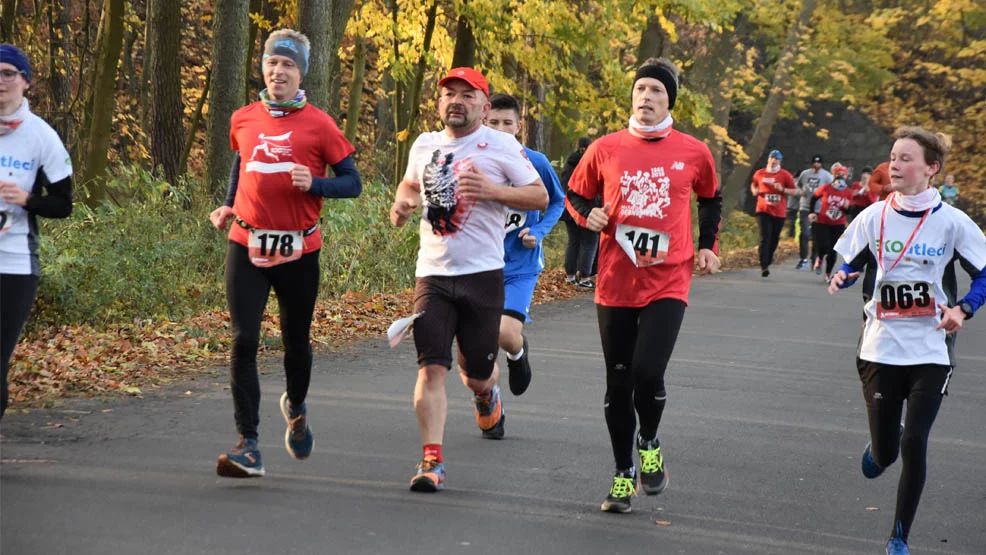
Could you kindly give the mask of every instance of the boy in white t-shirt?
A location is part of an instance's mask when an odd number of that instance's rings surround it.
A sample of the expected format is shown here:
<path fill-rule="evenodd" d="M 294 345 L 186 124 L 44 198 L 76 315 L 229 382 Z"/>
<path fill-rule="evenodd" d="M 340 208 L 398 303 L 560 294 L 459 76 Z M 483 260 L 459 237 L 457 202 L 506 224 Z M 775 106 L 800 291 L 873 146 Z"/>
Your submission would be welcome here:
<path fill-rule="evenodd" d="M 890 177 L 893 192 L 887 199 L 869 206 L 854 220 L 834 248 L 847 261 L 833 277 L 828 290 L 832 294 L 854 282 L 865 265 L 876 265 L 874 293 L 865 306 L 865 323 L 856 360 L 867 409 L 871 440 L 864 450 L 860 465 L 866 478 L 876 478 L 900 455 L 904 462 L 899 485 L 894 523 L 887 547 L 888 555 L 908 554 L 907 540 L 925 482 L 928 438 L 945 393 L 952 370 L 945 335 L 955 333 L 986 301 L 986 239 L 978 226 L 961 211 L 943 203 L 937 190 L 930 186 L 930 179 L 942 169 L 950 144 L 947 137 L 918 128 L 900 128 L 891 154 Z M 950 307 L 942 276 L 957 256 L 966 268 L 973 268 L 971 290 Z M 900 424 L 905 401 L 907 409 L 902 428 Z"/>
<path fill-rule="evenodd" d="M 503 306 L 504 226 L 507 207 L 522 210 L 545 209 L 549 197 L 539 176 L 524 154 L 522 146 L 511 136 L 485 127 L 482 123 L 490 107 L 488 83 L 481 73 L 471 68 L 454 68 L 441 80 L 438 107 L 445 129 L 421 134 L 412 145 L 406 173 L 399 186 L 391 212 L 391 223 L 401 227 L 419 206 L 424 206 L 419 228 L 420 244 L 416 269 L 415 304 L 415 340 L 419 366 L 414 401 L 424 452 L 409 486 L 413 491 L 434 492 L 444 488 L 445 472 L 441 450 L 447 413 L 446 377 L 452 363 L 451 342 L 456 339 L 463 383 L 473 392 L 478 426 L 489 436 L 502 436 L 505 419 L 497 381 L 496 359 L 500 319 Z"/>

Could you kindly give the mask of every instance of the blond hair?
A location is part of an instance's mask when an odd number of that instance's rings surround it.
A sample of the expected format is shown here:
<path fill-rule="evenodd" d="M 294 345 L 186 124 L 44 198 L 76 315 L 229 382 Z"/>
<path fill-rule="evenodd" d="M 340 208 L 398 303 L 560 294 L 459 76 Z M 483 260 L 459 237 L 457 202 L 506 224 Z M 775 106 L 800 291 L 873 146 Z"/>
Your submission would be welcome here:
<path fill-rule="evenodd" d="M 923 152 L 925 163 L 930 166 L 938 162 L 939 167 L 935 174 L 939 173 L 943 170 L 946 155 L 950 152 L 952 145 L 952 141 L 949 135 L 942 133 L 936 133 L 918 126 L 903 126 L 896 129 L 895 136 L 896 140 L 907 139 L 911 139 L 918 143 L 921 147 Z"/>

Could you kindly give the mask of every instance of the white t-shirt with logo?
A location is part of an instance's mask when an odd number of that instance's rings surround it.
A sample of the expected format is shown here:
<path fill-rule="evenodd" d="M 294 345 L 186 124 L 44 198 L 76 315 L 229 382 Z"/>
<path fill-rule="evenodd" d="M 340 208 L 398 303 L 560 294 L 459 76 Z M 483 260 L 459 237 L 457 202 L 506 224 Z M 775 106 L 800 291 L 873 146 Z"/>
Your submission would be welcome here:
<path fill-rule="evenodd" d="M 43 119 L 30 112 L 22 123 L 12 132 L 0 137 L 0 180 L 16 183 L 18 187 L 29 193 L 33 192 L 39 173 L 42 169 L 49 182 L 54 183 L 71 176 L 72 170 L 70 157 L 57 133 Z M 32 224 L 33 217 L 22 207 L 6 203 L 0 198 L 0 273 L 22 275 L 38 275 L 37 258 L 38 239 L 36 225 Z"/>
<path fill-rule="evenodd" d="M 458 176 L 474 167 L 500 186 L 528 185 L 538 180 L 539 176 L 518 141 L 512 135 L 482 126 L 467 137 L 454 138 L 442 131 L 421 134 L 411 147 L 405 179 L 420 185 L 423 210 L 420 226 L 420 245 L 416 270 L 416 277 L 463 275 L 499 269 L 504 266 L 504 225 L 508 207 L 495 201 L 468 202 L 459 195 Z"/>
<path fill-rule="evenodd" d="M 937 304 L 947 304 L 947 298 L 942 286 L 942 277 L 945 267 L 957 252 L 976 268 L 986 267 L 986 238 L 978 227 L 965 213 L 946 204 L 929 214 L 915 237 L 906 245 L 921 218 L 901 214 L 889 206 L 887 210 L 882 245 L 880 239 L 881 218 L 886 201 L 880 201 L 866 208 L 852 223 L 834 247 L 849 263 L 868 247 L 878 262 L 873 298 L 863 307 L 867 317 L 859 350 L 860 359 L 891 365 L 950 364 L 943 331 L 935 329 L 942 319 Z M 879 264 L 879 248 L 883 248 L 883 264 Z"/>

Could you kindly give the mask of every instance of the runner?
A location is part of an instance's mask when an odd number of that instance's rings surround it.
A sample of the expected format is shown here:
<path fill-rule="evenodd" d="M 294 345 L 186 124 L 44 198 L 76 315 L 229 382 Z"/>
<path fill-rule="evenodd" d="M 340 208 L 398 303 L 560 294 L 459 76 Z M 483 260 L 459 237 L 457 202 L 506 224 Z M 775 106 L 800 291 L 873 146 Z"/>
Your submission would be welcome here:
<path fill-rule="evenodd" d="M 596 286 L 591 279 L 595 272 L 594 268 L 598 246 L 599 234 L 576 224 L 566 210 L 562 213 L 561 220 L 565 223 L 567 234 L 567 239 L 564 264 L 567 282 L 583 288 L 592 289 Z M 567 156 L 560 178 L 563 189 L 567 194 L 569 178 L 584 154 L 591 141 L 588 137 L 581 137 L 578 141 L 576 150 Z M 599 199 L 594 199 L 598 206 Z"/>
<path fill-rule="evenodd" d="M 959 193 L 958 187 L 954 183 L 954 175 L 950 174 L 945 176 L 944 182 L 940 189 L 943 201 L 950 205 L 954 206 L 957 199 L 958 199 Z"/>
<path fill-rule="evenodd" d="M 305 401 L 309 386 L 312 362 L 310 330 L 320 280 L 319 257 L 322 240 L 318 223 L 324 198 L 354 198 L 362 192 L 360 178 L 352 159 L 354 150 L 328 114 L 306 102 L 305 91 L 298 88 L 308 69 L 310 44 L 306 36 L 288 28 L 272 32 L 264 47 L 262 72 L 267 88 L 260 92 L 260 100 L 236 111 L 231 118 L 230 141 L 235 154 L 226 202 L 209 215 L 214 226 L 222 231 L 233 221 L 229 234 L 225 277 L 233 340 L 230 367 L 235 422 L 240 438 L 234 448 L 218 457 L 217 474 L 227 477 L 258 477 L 266 474 L 257 444 L 261 393 L 256 360 L 263 316 L 271 288 L 278 298 L 287 390 L 280 397 L 280 409 L 287 423 L 284 446 L 294 459 L 306 459 L 313 450 L 314 440 L 307 416 Z M 330 165 L 337 177 L 327 178 L 325 168 Z"/>
<path fill-rule="evenodd" d="M 412 491 L 435 492 L 444 488 L 445 476 L 442 448 L 447 411 L 446 378 L 452 361 L 451 344 L 456 339 L 462 382 L 472 391 L 477 423 L 486 436 L 502 436 L 505 419 L 497 378 L 496 356 L 501 317 L 504 307 L 504 225 L 508 206 L 519 211 L 546 209 L 550 196 L 516 138 L 482 125 L 490 109 L 488 84 L 484 76 L 473 68 L 454 68 L 440 81 L 439 114 L 445 125 L 443 131 L 422 133 L 411 147 L 407 170 L 397 190 L 390 220 L 396 226 L 403 226 L 414 210 L 425 204 L 419 228 L 420 242 L 416 272 L 414 314 L 420 314 L 413 327 L 419 367 L 414 395 L 414 404 L 423 446 L 423 456 L 409 485 Z"/>
<path fill-rule="evenodd" d="M 521 395 L 528 389 L 532 376 L 529 358 L 528 340 L 522 333 L 524 324 L 530 320 L 530 306 L 535 286 L 544 265 L 542 242 L 557 222 L 564 208 L 564 197 L 559 180 L 547 158 L 538 152 L 523 146 L 525 154 L 546 186 L 550 202 L 544 213 L 538 210 L 526 211 L 508 210 L 505 226 L 506 234 L 504 241 L 505 260 L 504 273 L 505 303 L 500 322 L 499 345 L 506 353 L 510 390 L 515 395 Z M 493 129 L 504 132 L 516 137 L 522 129 L 520 106 L 514 97 L 504 94 L 496 94 L 490 99 L 491 107 L 485 123 Z"/>
<path fill-rule="evenodd" d="M 889 170 L 890 165 L 890 161 L 884 161 L 874 169 L 869 181 L 869 187 L 872 193 L 880 200 L 885 200 L 889 194 L 893 191 Z"/>
<path fill-rule="evenodd" d="M 827 284 L 830 280 L 832 272 L 837 256 L 834 246 L 846 227 L 846 209 L 852 205 L 853 192 L 847 181 L 848 169 L 840 164 L 833 165 L 834 182 L 828 184 L 824 184 L 815 191 L 814 197 L 820 200 L 815 227 L 815 234 L 819 256 L 824 262 L 824 277 Z"/>
<path fill-rule="evenodd" d="M 986 301 L 986 236 L 963 212 L 941 202 L 940 193 L 930 185 L 931 178 L 941 170 L 951 143 L 946 136 L 915 127 L 899 128 L 889 167 L 893 192 L 886 201 L 880 201 L 863 211 L 835 246 L 846 262 L 833 277 L 828 289 L 831 294 L 852 284 L 867 263 L 876 266 L 874 296 L 864 305 L 865 321 L 856 359 L 867 409 L 871 441 L 864 450 L 860 467 L 867 478 L 877 477 L 900 456 L 903 462 L 891 535 L 887 545 L 888 555 L 909 554 L 907 542 L 926 478 L 928 438 L 948 385 L 952 366 L 945 335 L 955 333 Z M 975 271 L 969 292 L 953 306 L 947 306 L 948 293 L 943 288 L 943 275 L 955 255 Z M 908 407 L 901 427 L 904 402 Z"/>
<path fill-rule="evenodd" d="M 771 150 L 766 167 L 758 170 L 754 173 L 750 188 L 751 194 L 757 198 L 756 211 L 759 225 L 760 239 L 758 250 L 762 277 L 767 278 L 770 274 L 769 267 L 772 262 L 784 226 L 786 215 L 787 196 L 797 194 L 793 176 L 781 167 L 783 156 L 779 150 Z"/>
<path fill-rule="evenodd" d="M 13 352 L 30 314 L 39 285 L 40 273 L 38 217 L 67 218 L 72 212 L 72 167 L 70 157 L 57 133 L 42 119 L 30 111 L 29 102 L 24 96 L 32 82 L 32 68 L 24 52 L 11 44 L 0 44 L 0 156 L 4 161 L 4 175 L 0 179 L 0 420 L 8 406 L 8 373 Z"/>
<path fill-rule="evenodd" d="M 872 173 L 872 169 L 868 167 L 864 167 L 860 173 L 860 180 L 853 183 L 851 187 L 853 196 L 853 200 L 852 204 L 846 213 L 847 223 L 849 223 L 864 209 L 876 201 L 877 197 L 869 190 L 869 180 Z"/>
<path fill-rule="evenodd" d="M 802 270 L 810 267 L 815 261 L 817 257 L 817 244 L 815 240 L 813 226 L 815 215 L 813 209 L 814 191 L 823 184 L 831 183 L 833 179 L 832 175 L 826 170 L 822 168 L 823 160 L 820 155 L 815 155 L 812 159 L 812 167 L 801 172 L 797 180 L 797 186 L 800 197 L 799 211 L 800 223 L 799 253 L 800 260 L 795 269 Z M 809 240 L 811 240 L 811 248 L 809 251 Z"/>
<path fill-rule="evenodd" d="M 664 376 L 683 319 L 696 258 L 692 234 L 691 193 L 697 193 L 700 233 L 697 260 L 700 273 L 716 273 L 721 265 L 715 253 L 722 200 L 709 147 L 689 135 L 673 130 L 671 113 L 678 91 L 678 68 L 665 58 L 650 58 L 637 70 L 631 92 L 632 110 L 628 129 L 607 135 L 591 144 L 570 180 L 566 208 L 578 223 L 601 233 L 599 271 L 595 299 L 606 371 L 605 414 L 616 465 L 611 489 L 601 507 L 602 511 L 628 513 L 639 479 L 646 494 L 655 495 L 666 489 L 668 478 L 657 433 L 667 397 Z M 640 456 L 639 476 L 632 457 L 635 442 Z M 592 199 L 601 193 L 604 207 L 592 207 Z M 639 416 L 640 434 L 634 433 Z"/>

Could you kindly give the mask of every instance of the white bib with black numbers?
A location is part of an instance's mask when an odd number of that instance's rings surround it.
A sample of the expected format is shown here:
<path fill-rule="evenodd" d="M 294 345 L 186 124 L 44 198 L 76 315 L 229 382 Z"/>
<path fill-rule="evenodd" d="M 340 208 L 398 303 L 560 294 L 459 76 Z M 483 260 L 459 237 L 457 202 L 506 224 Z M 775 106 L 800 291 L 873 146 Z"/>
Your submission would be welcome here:
<path fill-rule="evenodd" d="M 637 267 L 645 267 L 663 263 L 667 257 L 670 240 L 670 234 L 641 227 L 632 226 L 624 224 L 618 224 L 616 230 L 616 241 Z"/>
<path fill-rule="evenodd" d="M 303 234 L 299 231 L 286 231 L 251 229 L 250 228 L 248 246 L 250 260 L 253 265 L 264 268 L 275 266 L 300 259 L 303 251 Z"/>

